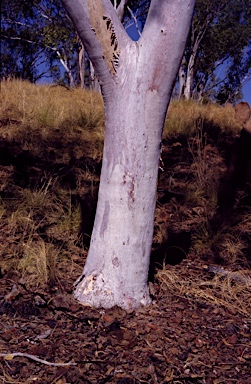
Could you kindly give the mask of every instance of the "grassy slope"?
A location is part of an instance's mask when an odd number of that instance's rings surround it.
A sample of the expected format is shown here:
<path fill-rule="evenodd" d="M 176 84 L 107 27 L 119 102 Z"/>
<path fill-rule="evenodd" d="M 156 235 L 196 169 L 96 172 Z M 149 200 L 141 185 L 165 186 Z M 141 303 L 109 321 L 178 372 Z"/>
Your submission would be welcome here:
<path fill-rule="evenodd" d="M 76 279 L 83 267 L 82 255 L 86 255 L 96 201 L 102 155 L 104 123 L 103 107 L 100 95 L 79 89 L 71 90 L 58 86 L 37 86 L 24 82 L 15 81 L 1 83 L 0 106 L 0 254 L 1 274 L 19 273 L 26 285 L 45 287 L 63 284 L 66 270 L 71 279 Z M 157 262 L 168 263 L 168 257 L 178 260 L 188 252 L 182 245 L 182 238 L 188 234 L 189 251 L 188 257 L 214 263 L 217 259 L 230 268 L 238 269 L 240 265 L 247 265 L 248 261 L 245 256 L 249 238 L 250 216 L 249 210 L 235 215 L 234 220 L 212 231 L 210 223 L 216 211 L 219 180 L 226 170 L 223 154 L 240 129 L 234 119 L 234 110 L 230 107 L 223 108 L 213 105 L 198 105 L 192 102 L 174 102 L 170 106 L 163 135 L 162 161 L 160 170 L 154 239 L 154 248 Z M 194 295 L 199 282 L 186 282 L 182 287 L 177 277 L 164 269 L 158 275 L 161 286 L 180 291 L 189 288 Z M 250 282 L 236 295 L 251 293 Z M 232 300 L 221 293 L 222 300 L 227 303 Z M 233 285 L 226 278 L 223 283 Z M 215 284 L 219 286 L 219 278 Z"/>

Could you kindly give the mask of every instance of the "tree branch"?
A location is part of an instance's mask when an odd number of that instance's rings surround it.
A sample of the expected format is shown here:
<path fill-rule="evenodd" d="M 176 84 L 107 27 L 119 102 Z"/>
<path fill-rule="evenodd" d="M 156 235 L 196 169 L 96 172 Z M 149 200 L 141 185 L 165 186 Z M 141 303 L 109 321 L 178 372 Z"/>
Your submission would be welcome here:
<path fill-rule="evenodd" d="M 134 21 L 136 28 L 138 32 L 139 36 L 141 36 L 141 33 L 138 25 L 138 21 L 137 18 L 133 13 L 130 7 L 129 6 L 127 7 L 130 13 L 132 18 Z"/>
<path fill-rule="evenodd" d="M 145 60 L 152 63 L 152 78 L 156 77 L 155 73 L 158 73 L 160 67 L 161 69 L 161 73 L 158 77 L 158 84 L 154 83 L 154 88 L 158 90 L 162 89 L 169 94 L 170 90 L 166 86 L 166 78 L 176 78 L 177 74 L 177 63 L 180 64 L 183 52 L 183 47 L 185 48 L 187 37 L 191 22 L 195 1 L 193 0 L 174 0 L 164 1 L 152 0 L 144 28 L 141 36 L 139 42 L 144 53 L 146 53 Z M 160 60 L 156 63 L 156 52 Z M 170 69 L 176 71 L 170 76 Z M 182 20 L 182 24 L 180 24 L 180 20 Z M 169 87 L 172 87 L 171 82 Z M 162 99 L 165 99 L 164 94 Z"/>
<path fill-rule="evenodd" d="M 33 28 L 33 26 L 29 24 L 20 22 L 15 20 L 9 19 L 4 19 L 3 17 L 2 22 L 3 23 L 5 23 L 17 25 L 29 28 Z"/>
<path fill-rule="evenodd" d="M 117 14 L 120 21 L 122 22 L 125 11 L 125 7 L 129 0 L 121 0 L 121 1 L 118 7 L 116 5 L 116 1 L 114 4 L 115 9 Z"/>

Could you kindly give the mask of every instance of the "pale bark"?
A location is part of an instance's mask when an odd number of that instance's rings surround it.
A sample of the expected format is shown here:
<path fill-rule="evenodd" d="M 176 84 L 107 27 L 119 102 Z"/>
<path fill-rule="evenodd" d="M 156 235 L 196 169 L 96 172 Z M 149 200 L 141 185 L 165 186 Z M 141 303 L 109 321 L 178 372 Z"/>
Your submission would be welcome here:
<path fill-rule="evenodd" d="M 67 59 L 62 57 L 61 53 L 57 50 L 56 51 L 57 55 L 62 65 L 66 71 L 68 75 L 69 79 L 69 84 L 72 89 L 75 85 L 74 78 L 71 70 L 68 65 L 67 60 Z"/>
<path fill-rule="evenodd" d="M 195 30 L 192 25 L 191 38 L 191 52 L 187 62 L 187 66 L 186 71 L 183 72 L 183 80 L 182 78 L 183 93 L 186 100 L 190 100 L 193 94 L 194 80 L 197 71 L 195 68 L 195 61 L 198 55 L 199 50 L 204 37 L 207 30 L 212 19 L 212 13 L 209 13 L 202 26 L 201 26 L 199 31 Z"/>
<path fill-rule="evenodd" d="M 186 75 L 185 71 L 186 65 L 186 60 L 184 56 L 183 59 L 179 69 L 179 75 L 178 73 L 179 83 L 179 99 L 181 99 L 184 95 L 185 86 L 186 82 Z"/>
<path fill-rule="evenodd" d="M 152 0 L 145 28 L 139 41 L 134 43 L 125 32 L 113 7 L 110 0 L 63 0 L 91 59 L 101 84 L 105 107 L 106 125 L 103 160 L 96 217 L 88 256 L 82 275 L 76 283 L 75 296 L 81 303 L 106 308 L 116 305 L 126 309 L 133 308 L 150 303 L 147 281 L 154 222 L 158 167 L 161 144 L 161 137 L 167 108 L 185 45 L 193 11 L 194 0 Z M 106 25 L 111 26 L 111 38 L 106 36 Z"/>
<path fill-rule="evenodd" d="M 191 55 L 189 59 L 189 61 L 187 67 L 186 79 L 184 87 L 184 96 L 186 100 L 190 100 L 192 96 L 192 91 L 194 79 L 194 65 L 197 52 L 194 50 Z"/>
<path fill-rule="evenodd" d="M 116 1 L 114 4 L 114 9 L 115 9 L 117 14 L 120 21 L 122 22 L 123 17 L 125 12 L 125 7 L 128 2 L 128 0 L 121 0 L 120 4 L 117 7 Z"/>
<path fill-rule="evenodd" d="M 100 87 L 98 79 L 95 72 L 94 68 L 92 64 L 92 62 L 90 62 L 90 89 L 94 90 L 92 91 L 100 92 Z"/>
<path fill-rule="evenodd" d="M 90 62 L 90 79 L 91 83 L 90 88 L 95 91 L 98 92 L 100 92 L 100 87 L 97 75 L 96 75 L 92 62 Z M 121 0 L 120 4 L 118 6 L 116 1 L 114 1 L 114 8 L 120 21 L 122 22 L 125 11 L 125 7 L 128 2 L 128 0 Z"/>
<path fill-rule="evenodd" d="M 81 89 L 84 89 L 85 87 L 85 51 L 84 46 L 81 40 L 77 34 L 77 40 L 79 44 L 78 55 L 78 71 L 79 81 Z"/>

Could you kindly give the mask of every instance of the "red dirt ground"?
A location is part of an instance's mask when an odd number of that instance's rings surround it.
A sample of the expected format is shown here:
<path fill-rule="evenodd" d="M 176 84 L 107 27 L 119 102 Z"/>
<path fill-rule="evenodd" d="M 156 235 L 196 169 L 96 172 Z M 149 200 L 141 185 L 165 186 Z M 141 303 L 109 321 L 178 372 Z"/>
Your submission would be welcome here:
<path fill-rule="evenodd" d="M 208 304 L 185 294 L 181 295 L 171 294 L 161 288 L 161 284 L 157 281 L 154 285 L 154 300 L 152 305 L 129 313 L 117 308 L 105 311 L 83 307 L 72 299 L 71 294 L 73 283 L 65 271 L 66 276 L 63 286 L 54 286 L 51 292 L 29 291 L 16 275 L 8 274 L 1 278 L 0 299 L 0 312 L 1 316 L 0 329 L 0 379 L 2 383 L 55 383 L 59 384 L 76 383 L 152 384 L 170 383 L 225 384 L 231 383 L 246 384 L 251 383 L 251 318 L 240 315 L 223 307 Z M 178 265 L 169 268 L 179 274 L 182 280 L 188 273 L 195 276 L 206 274 L 198 260 L 192 262 L 187 259 Z M 34 356 L 42 360 L 36 362 Z M 18 357 L 14 353 L 24 354 Z"/>

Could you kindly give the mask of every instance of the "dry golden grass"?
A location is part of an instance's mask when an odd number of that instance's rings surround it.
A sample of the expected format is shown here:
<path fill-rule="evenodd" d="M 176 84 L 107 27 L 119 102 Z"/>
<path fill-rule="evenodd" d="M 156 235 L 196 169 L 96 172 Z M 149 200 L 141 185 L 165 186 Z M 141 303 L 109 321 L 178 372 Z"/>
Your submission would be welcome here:
<path fill-rule="evenodd" d="M 6 236 L 0 247 L 0 267 L 2 271 L 7 271 L 13 269 L 20 273 L 27 286 L 45 286 L 54 282 L 60 277 L 60 266 L 62 262 L 72 264 L 73 262 L 71 253 L 79 239 L 79 231 L 81 219 L 81 214 L 79 205 L 72 205 L 69 192 L 67 193 L 65 189 L 61 188 L 57 181 L 49 178 L 47 183 L 40 188 L 28 189 L 30 188 L 19 189 L 16 198 L 5 198 L 0 203 L 0 212 L 2 212 L 2 219 L 0 232 L 5 232 Z"/>
<path fill-rule="evenodd" d="M 226 271 L 226 274 L 220 273 L 215 274 L 213 277 L 201 269 L 201 272 L 197 267 L 194 271 L 191 267 L 191 272 L 188 268 L 186 274 L 177 272 L 173 266 L 168 268 L 164 266 L 163 270 L 160 270 L 157 275 L 157 279 L 160 284 L 161 293 L 167 292 L 191 299 L 191 301 L 209 303 L 217 307 L 224 307 L 236 314 L 250 316 L 251 308 L 251 283 L 250 270 L 233 272 L 218 268 L 221 272 Z"/>
<path fill-rule="evenodd" d="M 103 102 L 100 94 L 86 90 L 78 89 L 70 90 L 60 86 L 41 85 L 39 86 L 27 82 L 15 80 L 16 81 L 4 81 L 1 83 L 0 106 L 0 114 L 1 118 L 15 120 L 25 125 L 32 125 L 32 127 L 42 127 L 59 128 L 68 127 L 92 129 L 104 126 Z M 198 122 L 202 125 L 209 122 L 213 125 L 219 127 L 223 131 L 234 131 L 238 132 L 240 128 L 234 118 L 234 109 L 230 106 L 223 107 L 212 104 L 200 105 L 192 101 L 172 101 L 169 107 L 164 132 L 164 137 L 169 134 L 174 132 L 183 133 L 194 131 Z"/>
<path fill-rule="evenodd" d="M 179 224 L 181 230 L 188 231 L 192 230 L 192 246 L 191 248 L 196 255 L 203 255 L 214 247 L 222 261 L 235 264 L 242 259 L 244 260 L 246 244 L 235 230 L 231 231 L 232 240 L 230 240 L 230 235 L 226 236 L 230 229 L 220 227 L 216 232 L 211 227 L 211 223 L 217 209 L 219 181 L 226 171 L 227 168 L 221 153 L 221 147 L 226 137 L 233 137 L 240 131 L 240 127 L 236 122 L 234 116 L 234 109 L 230 106 L 222 107 L 210 104 L 204 105 L 199 105 L 193 102 L 180 101 L 182 102 L 173 101 L 170 106 L 165 126 L 164 137 L 168 140 L 171 136 L 176 137 L 177 142 L 173 145 L 180 145 L 182 151 L 186 154 L 185 163 L 176 165 L 173 169 L 171 190 L 185 191 L 185 204 L 178 207 L 179 215 L 183 220 Z M 185 179 L 185 183 L 182 181 L 181 170 L 186 171 Z M 236 217 L 238 223 L 240 218 Z M 174 174 L 177 169 L 177 176 Z M 188 150 L 186 153 L 186 146 Z"/>
<path fill-rule="evenodd" d="M 71 90 L 58 86 L 36 86 L 27 82 L 12 81 L 1 83 L 0 107 L 1 136 L 11 154 L 20 158 L 15 166 L 0 166 L 0 190 L 3 197 L 0 201 L 1 228 L 0 265 L 2 271 L 14 270 L 19 271 L 27 284 L 45 285 L 58 278 L 62 270 L 61 266 L 68 263 L 73 273 L 77 267 L 74 261 L 74 256 L 82 252 L 80 231 L 81 215 L 80 207 L 75 198 L 73 205 L 72 195 L 94 194 L 99 179 L 95 166 L 102 158 L 104 123 L 103 103 L 99 94 L 78 89 Z M 85 158 L 93 159 L 92 165 L 84 162 Z M 69 178 L 73 180 L 74 192 L 68 182 Z M 27 177 L 23 179 L 23 171 L 27 172 Z M 19 164 L 22 166 L 20 171 L 16 171 Z M 69 162 L 74 162 L 69 170 Z"/>
<path fill-rule="evenodd" d="M 48 127 L 53 128 L 76 127 L 88 129 L 96 129 L 100 126 L 104 125 L 103 107 L 101 95 L 93 92 L 79 89 L 69 90 L 65 87 L 59 86 L 42 85 L 38 86 L 28 82 L 15 80 L 16 81 L 3 81 L 1 84 L 1 92 L 0 99 L 1 103 L 0 112 L 0 116 L 6 119 L 16 120 L 24 125 L 32 125 L 32 127 Z"/>
<path fill-rule="evenodd" d="M 203 127 L 208 127 L 212 129 L 216 127 L 220 128 L 221 131 L 226 132 L 239 132 L 240 127 L 235 120 L 234 115 L 234 109 L 230 106 L 223 107 L 213 104 L 198 104 L 193 101 L 180 100 L 171 102 L 168 110 L 167 117 L 164 129 L 164 133 L 163 137 L 166 138 L 169 134 L 178 133 L 184 134 L 186 135 L 192 133 L 197 129 L 198 123 Z"/>
<path fill-rule="evenodd" d="M 100 94 L 93 92 L 79 89 L 69 90 L 61 86 L 42 85 L 38 86 L 27 82 L 14 80 L 16 81 L 4 81 L 1 83 L 0 106 L 0 119 L 8 124 L 2 128 L 2 136 L 8 140 L 15 140 L 21 145 L 23 150 L 32 150 L 35 156 L 43 156 L 41 146 L 43 142 L 47 152 L 54 149 L 55 142 L 60 143 L 65 146 L 72 141 L 76 144 L 74 149 L 76 157 L 83 155 L 83 147 L 87 156 L 100 160 L 102 156 L 104 124 L 104 116 L 102 99 Z M 65 162 L 70 161 L 70 155 L 64 152 L 64 158 L 60 159 Z"/>

